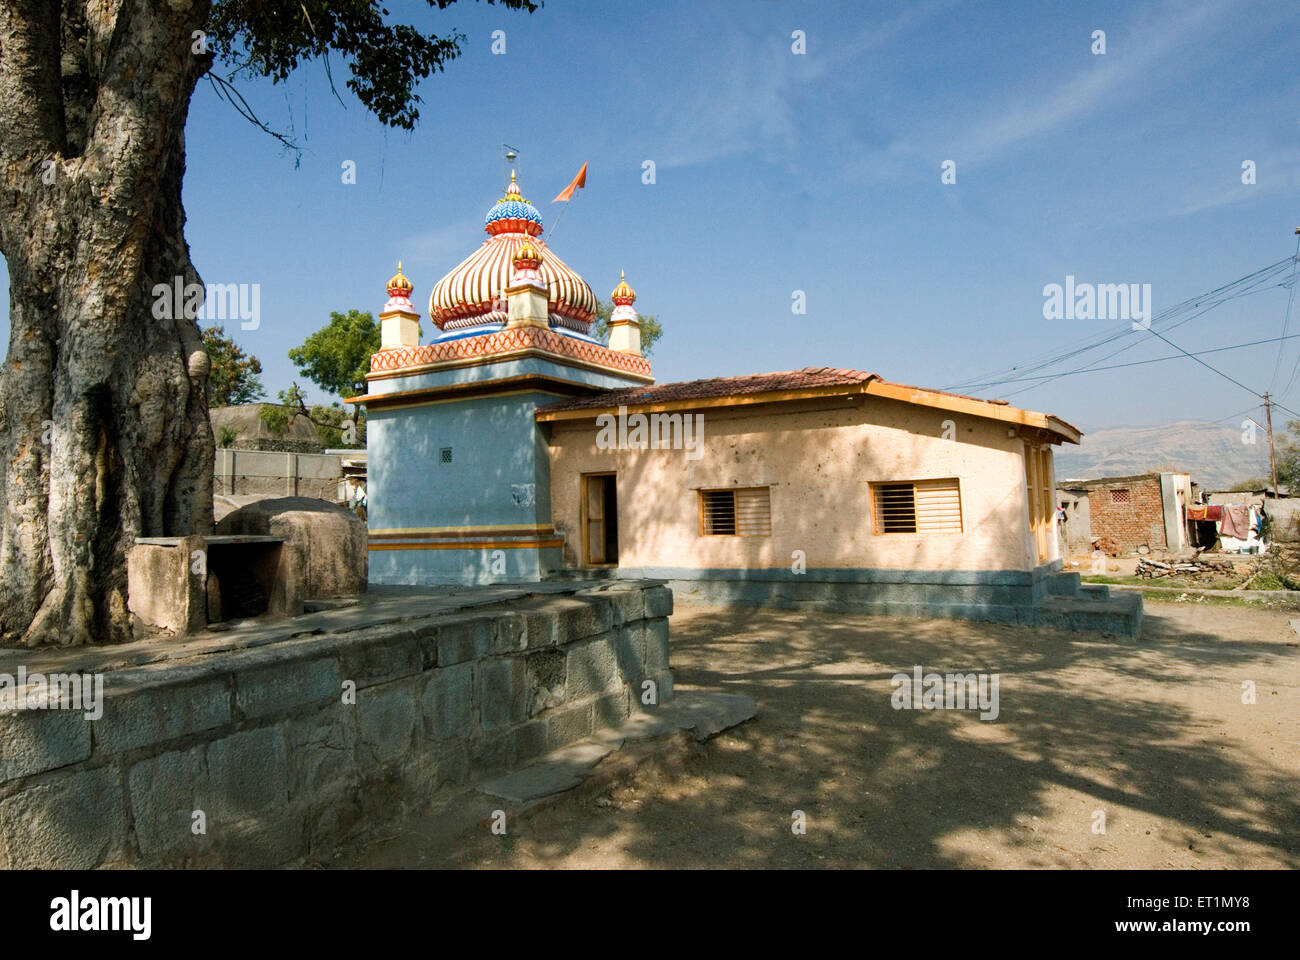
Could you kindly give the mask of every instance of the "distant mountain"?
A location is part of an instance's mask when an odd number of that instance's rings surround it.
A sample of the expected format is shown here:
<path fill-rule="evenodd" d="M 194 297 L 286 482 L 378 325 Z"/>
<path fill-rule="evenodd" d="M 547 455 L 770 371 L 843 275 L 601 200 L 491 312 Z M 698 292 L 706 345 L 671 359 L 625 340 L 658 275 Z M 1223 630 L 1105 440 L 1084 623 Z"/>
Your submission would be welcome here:
<path fill-rule="evenodd" d="M 1159 471 L 1186 471 L 1204 489 L 1226 489 L 1240 481 L 1269 475 L 1268 435 L 1258 430 L 1253 444 L 1244 443 L 1241 428 L 1231 424 L 1187 421 L 1155 426 L 1106 428 L 1086 433 L 1080 446 L 1064 444 L 1056 448 L 1056 473 L 1058 480 L 1124 476 Z"/>

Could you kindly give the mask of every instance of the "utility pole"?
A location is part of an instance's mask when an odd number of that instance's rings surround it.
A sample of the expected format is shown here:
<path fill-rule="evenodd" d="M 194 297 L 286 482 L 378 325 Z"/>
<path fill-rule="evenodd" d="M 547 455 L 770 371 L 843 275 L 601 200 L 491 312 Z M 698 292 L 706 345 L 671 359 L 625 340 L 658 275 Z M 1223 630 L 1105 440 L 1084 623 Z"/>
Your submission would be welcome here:
<path fill-rule="evenodd" d="M 1271 422 L 1271 406 L 1268 392 L 1264 392 L 1263 398 L 1266 414 L 1266 421 L 1269 445 L 1273 492 L 1276 501 L 1278 497 L 1278 489 L 1276 463 L 1273 438 L 1273 432 Z"/>

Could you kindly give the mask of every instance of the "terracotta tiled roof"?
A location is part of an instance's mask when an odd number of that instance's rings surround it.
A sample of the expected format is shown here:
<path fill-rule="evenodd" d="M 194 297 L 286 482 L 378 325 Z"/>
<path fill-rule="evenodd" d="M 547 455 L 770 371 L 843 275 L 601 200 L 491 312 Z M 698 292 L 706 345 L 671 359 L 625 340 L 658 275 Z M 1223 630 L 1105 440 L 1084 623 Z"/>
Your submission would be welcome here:
<path fill-rule="evenodd" d="M 809 367 L 800 370 L 634 387 L 602 392 L 537 408 L 538 420 L 565 419 L 584 416 L 582 411 L 611 411 L 621 406 L 630 408 L 731 398 L 754 397 L 749 402 L 762 402 L 761 395 L 816 389 L 823 395 L 879 395 L 906 402 L 921 403 L 1049 430 L 1076 444 L 1081 434 L 1076 428 L 1057 417 L 1011 406 L 1004 400 L 988 400 L 887 381 L 874 374 L 855 370 L 824 367 Z M 934 402 L 936 398 L 952 398 L 947 401 Z"/>
<path fill-rule="evenodd" d="M 799 370 L 651 385 L 603 392 L 595 395 L 568 400 L 541 408 L 549 412 L 654 404 L 685 400 L 737 396 L 823 387 L 850 386 L 881 379 L 874 374 L 861 371 L 823 367 L 810 367 Z"/>

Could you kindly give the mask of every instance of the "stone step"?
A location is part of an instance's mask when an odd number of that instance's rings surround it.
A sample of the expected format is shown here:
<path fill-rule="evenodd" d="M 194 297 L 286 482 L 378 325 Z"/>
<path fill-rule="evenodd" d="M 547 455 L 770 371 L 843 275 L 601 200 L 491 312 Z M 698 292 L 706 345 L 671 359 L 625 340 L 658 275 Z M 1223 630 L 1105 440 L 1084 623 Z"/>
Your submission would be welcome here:
<path fill-rule="evenodd" d="M 594 568 L 568 568 L 551 572 L 546 579 L 553 581 L 585 581 L 613 579 L 617 577 L 617 568 L 609 567 L 598 567 Z"/>
<path fill-rule="evenodd" d="M 758 710 L 755 701 L 746 695 L 699 691 L 679 693 L 672 703 L 666 703 L 651 712 L 634 714 L 616 726 L 597 731 L 590 737 L 556 751 L 520 769 L 480 785 L 479 792 L 521 805 L 566 792 L 583 783 L 606 756 L 620 749 L 629 741 L 652 741 L 667 737 L 679 730 L 702 742 L 729 728 L 753 718 Z"/>
<path fill-rule="evenodd" d="M 1140 593 L 1124 593 L 1098 599 L 1088 594 L 1076 597 L 1048 596 L 1034 606 L 1034 626 L 1077 631 L 1093 631 L 1134 639 L 1140 636 L 1143 617 L 1142 597 Z"/>
<path fill-rule="evenodd" d="M 1081 584 L 1081 575 L 1076 572 L 1060 572 L 1046 578 L 1046 594 L 1054 596 L 1079 596 Z"/>
<path fill-rule="evenodd" d="M 1080 584 L 1080 596 L 1094 600 L 1106 600 L 1110 598 L 1111 594 L 1109 585 L 1105 584 Z"/>

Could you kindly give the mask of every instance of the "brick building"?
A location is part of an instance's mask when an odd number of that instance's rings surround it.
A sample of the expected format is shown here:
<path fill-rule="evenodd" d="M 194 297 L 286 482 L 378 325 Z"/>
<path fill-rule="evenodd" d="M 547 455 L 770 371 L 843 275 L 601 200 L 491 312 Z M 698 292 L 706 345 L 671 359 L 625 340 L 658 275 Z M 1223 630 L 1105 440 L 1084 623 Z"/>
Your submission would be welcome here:
<path fill-rule="evenodd" d="M 1058 502 L 1066 507 L 1065 548 L 1069 554 L 1090 553 L 1096 540 L 1107 553 L 1120 554 L 1133 553 L 1143 546 L 1153 551 L 1175 551 L 1187 545 L 1186 508 L 1191 499 L 1190 475 L 1181 473 L 1151 473 L 1142 475 L 1062 482 L 1058 488 Z"/>

